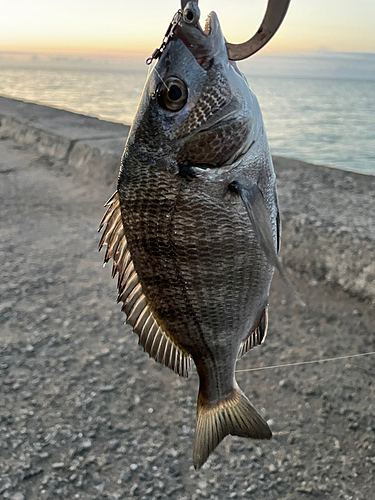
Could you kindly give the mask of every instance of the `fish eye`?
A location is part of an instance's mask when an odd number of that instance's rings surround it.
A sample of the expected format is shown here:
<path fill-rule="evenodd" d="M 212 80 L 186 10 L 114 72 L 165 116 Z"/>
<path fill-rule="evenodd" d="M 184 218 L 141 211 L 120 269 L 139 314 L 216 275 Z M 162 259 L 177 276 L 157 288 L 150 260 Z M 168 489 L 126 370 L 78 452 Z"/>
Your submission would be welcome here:
<path fill-rule="evenodd" d="M 188 93 L 186 85 L 182 80 L 176 77 L 170 77 L 163 83 L 158 95 L 159 104 L 166 109 L 172 111 L 178 111 L 182 109 L 185 105 L 187 101 Z"/>

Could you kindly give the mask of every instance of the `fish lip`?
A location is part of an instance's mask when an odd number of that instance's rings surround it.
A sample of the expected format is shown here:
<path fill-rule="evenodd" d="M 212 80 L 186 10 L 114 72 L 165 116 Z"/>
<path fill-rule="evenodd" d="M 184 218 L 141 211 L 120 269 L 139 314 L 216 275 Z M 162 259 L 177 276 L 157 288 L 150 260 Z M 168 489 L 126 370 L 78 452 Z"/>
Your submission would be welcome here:
<path fill-rule="evenodd" d="M 209 37 L 211 35 L 213 28 L 214 23 L 215 25 L 215 20 L 217 20 L 217 16 L 215 12 L 211 11 L 206 17 L 205 22 L 203 29 L 200 23 L 195 24 L 190 28 L 196 29 L 199 33 L 205 37 Z"/>

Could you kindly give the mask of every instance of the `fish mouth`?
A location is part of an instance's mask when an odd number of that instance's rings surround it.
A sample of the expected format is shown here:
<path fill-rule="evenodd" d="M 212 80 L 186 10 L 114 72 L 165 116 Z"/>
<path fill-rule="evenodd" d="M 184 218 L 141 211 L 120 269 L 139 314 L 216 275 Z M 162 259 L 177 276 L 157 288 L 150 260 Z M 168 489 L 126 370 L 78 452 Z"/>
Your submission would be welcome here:
<path fill-rule="evenodd" d="M 225 40 L 222 34 L 218 17 L 214 11 L 210 12 L 206 18 L 203 29 L 199 22 L 200 12 L 195 2 L 188 2 L 186 7 L 174 33 L 175 37 L 180 39 L 193 55 L 199 64 L 205 69 L 206 63 L 216 56 L 221 55 L 227 57 L 225 44 Z"/>
<path fill-rule="evenodd" d="M 211 11 L 206 17 L 203 29 L 202 28 L 199 22 L 197 23 L 196 28 L 205 38 L 210 37 L 213 33 L 215 31 L 220 30 L 219 20 L 215 11 Z"/>
<path fill-rule="evenodd" d="M 211 33 L 211 16 L 212 12 L 208 14 L 206 18 L 204 27 L 203 31 L 205 35 L 209 36 Z"/>

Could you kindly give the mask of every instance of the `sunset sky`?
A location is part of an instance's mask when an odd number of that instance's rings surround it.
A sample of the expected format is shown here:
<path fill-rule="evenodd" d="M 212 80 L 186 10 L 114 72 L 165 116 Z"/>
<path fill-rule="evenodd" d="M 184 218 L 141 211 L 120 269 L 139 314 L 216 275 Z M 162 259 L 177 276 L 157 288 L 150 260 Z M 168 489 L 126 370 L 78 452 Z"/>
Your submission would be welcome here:
<path fill-rule="evenodd" d="M 62 54 L 83 54 L 142 55 L 151 53 L 160 42 L 166 28 L 174 13 L 179 7 L 179 0 L 165 0 L 157 2 L 149 0 L 65 0 L 59 3 L 48 0 L 14 0 L 2 3 L 0 19 L 0 51 L 11 52 Z M 282 26 L 276 36 L 263 52 L 271 54 L 299 53 L 320 50 L 327 50 L 351 52 L 375 52 L 375 0 L 292 0 L 288 13 Z M 254 34 L 260 23 L 267 4 L 267 0 L 200 0 L 201 24 L 211 10 L 217 11 L 226 39 L 232 42 L 244 41 Z"/>

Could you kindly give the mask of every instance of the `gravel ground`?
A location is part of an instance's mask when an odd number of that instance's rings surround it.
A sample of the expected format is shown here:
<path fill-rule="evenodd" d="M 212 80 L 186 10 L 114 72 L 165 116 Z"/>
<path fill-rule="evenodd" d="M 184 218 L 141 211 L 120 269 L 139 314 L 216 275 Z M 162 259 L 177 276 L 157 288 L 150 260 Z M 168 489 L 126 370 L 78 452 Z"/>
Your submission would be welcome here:
<path fill-rule="evenodd" d="M 275 435 L 269 443 L 227 437 L 198 473 L 192 467 L 192 444 L 195 422 L 197 375 L 185 381 L 147 357 L 137 343 L 137 339 L 123 323 L 125 318 L 116 304 L 116 289 L 108 268 L 102 269 L 102 256 L 96 252 L 98 237 L 96 228 L 103 212 L 102 205 L 113 190 L 77 176 L 65 165 L 4 140 L 0 144 L 0 198 L 1 202 L 0 245 L 2 268 L 0 287 L 0 496 L 14 500 L 55 499 L 182 499 L 280 498 L 288 500 L 311 498 L 357 500 L 374 498 L 375 452 L 374 357 L 365 357 L 320 364 L 238 373 L 239 385 L 269 421 Z M 329 285 L 294 274 L 292 278 L 307 305 L 304 309 L 292 302 L 282 282 L 276 277 L 272 285 L 269 333 L 265 344 L 247 354 L 238 364 L 238 370 L 249 368 L 338 356 L 375 350 L 373 310 Z"/>

